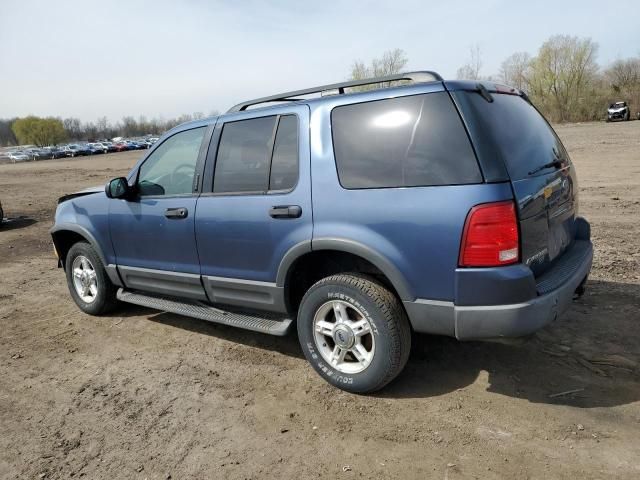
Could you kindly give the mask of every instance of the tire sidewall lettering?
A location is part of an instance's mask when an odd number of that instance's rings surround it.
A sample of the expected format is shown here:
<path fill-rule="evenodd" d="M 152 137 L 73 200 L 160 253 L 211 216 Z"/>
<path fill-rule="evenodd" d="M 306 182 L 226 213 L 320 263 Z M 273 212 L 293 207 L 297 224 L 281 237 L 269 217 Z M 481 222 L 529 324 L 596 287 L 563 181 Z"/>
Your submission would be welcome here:
<path fill-rule="evenodd" d="M 341 300 L 350 303 L 355 307 L 365 316 L 367 321 L 371 324 L 372 331 L 375 335 L 379 335 L 378 328 L 373 318 L 370 314 L 366 307 L 360 302 L 350 296 L 343 293 L 335 292 L 328 292 L 326 297 L 330 300 Z"/>

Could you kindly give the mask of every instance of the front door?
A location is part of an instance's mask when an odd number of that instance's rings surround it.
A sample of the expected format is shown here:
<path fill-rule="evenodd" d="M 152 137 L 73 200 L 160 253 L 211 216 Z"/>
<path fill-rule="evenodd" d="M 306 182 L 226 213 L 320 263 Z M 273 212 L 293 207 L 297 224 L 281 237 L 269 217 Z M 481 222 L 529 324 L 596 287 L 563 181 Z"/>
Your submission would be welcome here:
<path fill-rule="evenodd" d="M 200 279 L 200 268 L 195 238 L 194 224 L 197 198 L 194 188 L 194 179 L 206 127 L 200 127 L 178 132 L 164 140 L 145 160 L 139 167 L 136 177 L 135 197 L 127 200 L 111 199 L 109 209 L 109 225 L 119 271 L 126 288 L 199 299 L 206 299 Z"/>
<path fill-rule="evenodd" d="M 211 141 L 205 173 L 205 189 L 198 202 L 196 214 L 196 237 L 201 265 L 202 280 L 211 302 L 278 311 L 285 311 L 282 288 L 276 286 L 277 271 L 286 252 L 293 247 L 309 248 L 312 235 L 309 135 L 309 111 L 307 105 L 276 109 L 277 114 L 266 112 L 245 112 L 217 125 Z"/>

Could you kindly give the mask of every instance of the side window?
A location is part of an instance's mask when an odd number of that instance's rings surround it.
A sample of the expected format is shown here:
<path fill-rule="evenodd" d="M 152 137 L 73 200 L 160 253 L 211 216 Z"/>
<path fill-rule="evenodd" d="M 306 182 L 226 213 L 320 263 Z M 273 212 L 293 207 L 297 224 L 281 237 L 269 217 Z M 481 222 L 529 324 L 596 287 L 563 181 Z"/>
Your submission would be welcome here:
<path fill-rule="evenodd" d="M 140 195 L 175 195 L 192 193 L 196 164 L 201 144 L 206 128 L 200 127 L 175 134 L 161 144 L 145 161 L 140 167 L 138 181 L 138 190 Z"/>
<path fill-rule="evenodd" d="M 223 127 L 216 160 L 213 193 L 263 192 L 267 189 L 269 171 L 269 164 L 272 146 L 271 142 L 277 117 L 269 116 L 227 123 Z"/>
<path fill-rule="evenodd" d="M 292 189 L 296 185 L 298 178 L 298 121 L 296 115 L 286 115 L 282 116 L 270 116 L 232 122 L 224 124 L 219 144 L 215 167 L 213 193 L 240 193 L 244 192 L 263 193 L 269 190 L 279 191 Z"/>
<path fill-rule="evenodd" d="M 351 189 L 466 184 L 482 182 L 482 176 L 469 140 L 455 107 L 446 92 L 439 92 L 336 107 L 331 116 L 334 151 L 339 178 L 343 187 Z"/>
<path fill-rule="evenodd" d="M 274 145 L 269 185 L 269 190 L 290 190 L 294 188 L 298 179 L 298 121 L 295 115 L 281 116 L 279 123 Z"/>

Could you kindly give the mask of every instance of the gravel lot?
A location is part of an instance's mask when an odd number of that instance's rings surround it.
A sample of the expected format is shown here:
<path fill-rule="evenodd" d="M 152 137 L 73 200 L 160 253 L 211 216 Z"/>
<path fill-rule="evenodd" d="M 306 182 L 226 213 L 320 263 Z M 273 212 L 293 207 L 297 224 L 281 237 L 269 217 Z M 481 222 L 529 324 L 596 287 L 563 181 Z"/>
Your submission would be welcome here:
<path fill-rule="evenodd" d="M 275 338 L 127 305 L 110 317 L 97 318 L 83 315 L 70 300 L 62 271 L 56 269 L 49 233 L 57 197 L 125 173 L 142 152 L 0 166 L 0 198 L 11 221 L 0 228 L 0 478 L 189 478 L 572 478 L 640 478 L 640 121 L 612 124 L 596 123 L 561 126 L 557 129 L 575 162 L 580 180 L 581 213 L 591 221 L 596 256 L 586 295 L 563 318 L 523 344 L 462 343 L 446 338 L 421 336 L 417 338 L 405 373 L 377 396 L 353 396 L 327 386 L 303 359 L 296 337 Z"/>

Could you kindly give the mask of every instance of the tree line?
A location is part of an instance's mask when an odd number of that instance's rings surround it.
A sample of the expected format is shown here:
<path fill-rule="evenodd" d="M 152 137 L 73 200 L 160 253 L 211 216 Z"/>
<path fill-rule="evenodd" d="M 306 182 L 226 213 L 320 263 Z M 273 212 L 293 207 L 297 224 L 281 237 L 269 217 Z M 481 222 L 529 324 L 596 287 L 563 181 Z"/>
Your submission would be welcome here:
<path fill-rule="evenodd" d="M 148 135 L 158 135 L 184 122 L 205 118 L 204 112 L 196 112 L 192 114 L 184 114 L 170 119 L 139 117 L 125 116 L 118 122 L 112 123 L 104 116 L 99 118 L 94 122 L 84 122 L 77 118 L 72 117 L 68 118 L 52 117 L 43 118 L 34 116 L 20 118 L 0 119 L 0 146 L 7 146 L 31 144 L 38 146 L 54 145 L 66 142 L 106 139 L 117 137 L 138 137 Z M 216 111 L 211 111 L 210 116 L 218 115 Z"/>
<path fill-rule="evenodd" d="M 616 60 L 605 68 L 601 68 L 596 61 L 598 45 L 590 39 L 556 34 L 544 42 L 534 56 L 526 52 L 516 52 L 504 60 L 498 73 L 483 75 L 482 53 L 479 45 L 471 46 L 467 62 L 457 69 L 457 79 L 487 80 L 515 87 L 525 92 L 540 111 L 552 122 L 574 122 L 600 120 L 604 119 L 608 105 L 616 101 L 627 101 L 634 116 L 640 111 L 640 56 Z M 408 61 L 406 53 L 400 49 L 386 51 L 380 58 L 375 58 L 368 64 L 359 60 L 352 64 L 350 79 L 357 79 L 394 74 L 404 71 Z"/>
<path fill-rule="evenodd" d="M 499 73 L 484 77 L 482 73 L 481 53 L 479 46 L 472 47 L 468 62 L 458 69 L 457 77 L 461 78 L 496 81 L 515 87 L 527 93 L 534 104 L 551 122 L 572 122 L 602 120 L 605 116 L 608 105 L 617 101 L 626 101 L 635 116 L 640 110 L 640 56 L 617 60 L 603 68 L 597 62 L 598 44 L 587 38 L 563 35 L 555 35 L 543 43 L 534 56 L 526 52 L 513 53 L 503 61 Z"/>
<path fill-rule="evenodd" d="M 526 52 L 514 52 L 502 62 L 499 73 L 484 76 L 481 48 L 477 45 L 471 48 L 468 61 L 458 69 L 456 77 L 473 80 L 490 80 L 515 87 L 525 92 L 536 106 L 551 122 L 569 122 L 599 120 L 603 119 L 608 105 L 616 101 L 627 101 L 634 115 L 640 111 L 640 56 L 617 60 L 603 69 L 597 62 L 598 45 L 590 39 L 564 35 L 555 35 L 544 42 L 534 56 Z M 106 117 L 100 117 L 94 122 L 83 122 L 76 118 L 40 118 L 31 116 L 23 118 L 0 119 L 0 146 L 25 144 L 48 145 L 63 142 L 113 138 L 118 136 L 135 137 L 149 134 L 158 135 L 181 123 L 205 117 L 201 111 L 169 119 L 125 116 L 117 123 L 110 123 Z M 409 61 L 405 51 L 397 48 L 384 52 L 380 58 L 375 58 L 368 64 L 359 60 L 353 63 L 350 74 L 351 80 L 402 73 Z M 354 88 L 354 90 L 366 90 L 377 85 Z"/>

